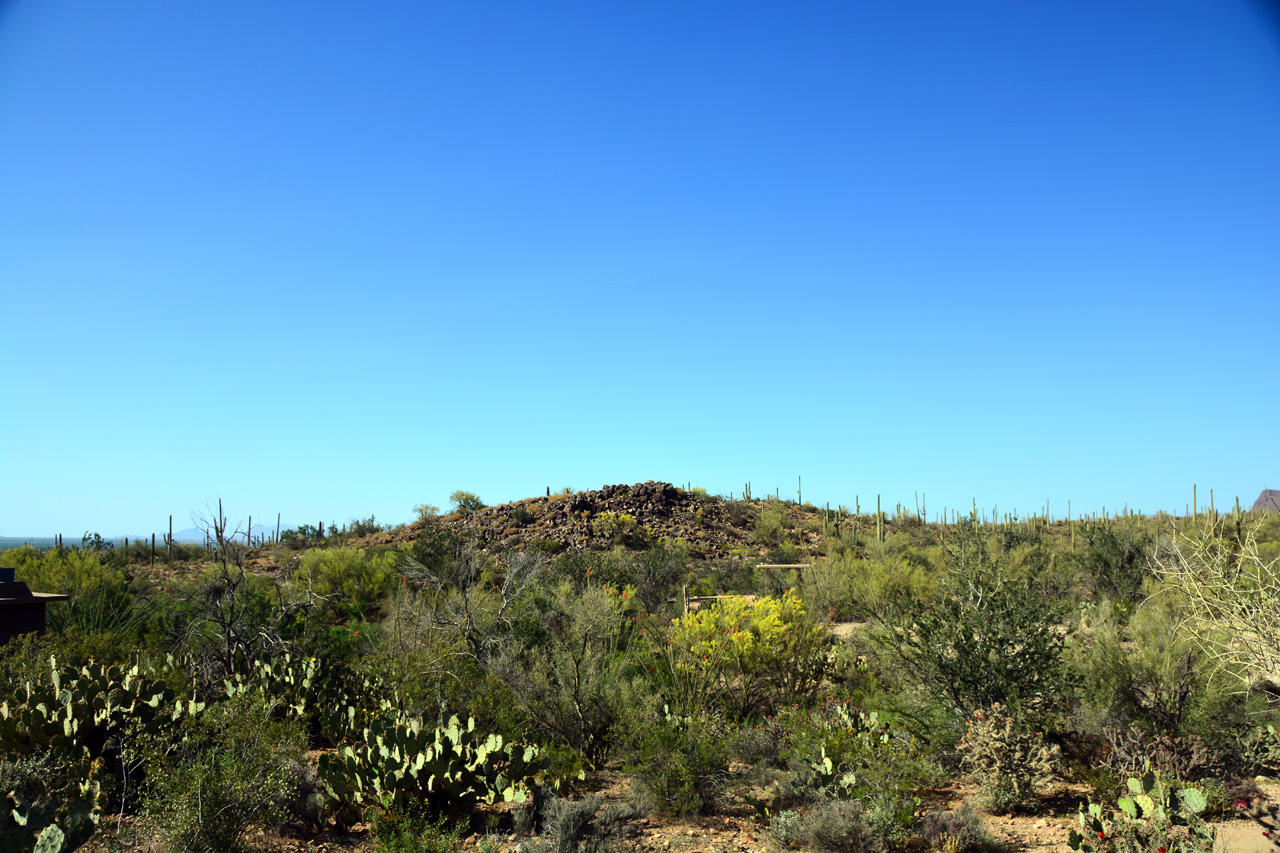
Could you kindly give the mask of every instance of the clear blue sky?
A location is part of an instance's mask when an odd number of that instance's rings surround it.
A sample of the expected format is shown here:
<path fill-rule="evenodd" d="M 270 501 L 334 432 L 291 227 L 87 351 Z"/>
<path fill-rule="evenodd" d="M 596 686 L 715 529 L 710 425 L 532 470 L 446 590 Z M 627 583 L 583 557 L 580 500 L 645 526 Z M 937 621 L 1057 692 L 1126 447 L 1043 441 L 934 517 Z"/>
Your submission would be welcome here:
<path fill-rule="evenodd" d="M 232 519 L 408 521 L 415 506 L 466 488 L 492 504 L 557 489 L 660 479 L 725 492 L 773 492 L 836 504 L 927 501 L 931 517 L 944 506 L 1085 512 L 1122 507 L 1183 511 L 1195 483 L 1221 505 L 1280 485 L 1280 16 L 1260 1 L 1189 2 L 499 3 L 10 0 L 0 5 L 0 305 L 5 329 L 0 375 L 0 534 L 147 534 L 221 496 Z"/>

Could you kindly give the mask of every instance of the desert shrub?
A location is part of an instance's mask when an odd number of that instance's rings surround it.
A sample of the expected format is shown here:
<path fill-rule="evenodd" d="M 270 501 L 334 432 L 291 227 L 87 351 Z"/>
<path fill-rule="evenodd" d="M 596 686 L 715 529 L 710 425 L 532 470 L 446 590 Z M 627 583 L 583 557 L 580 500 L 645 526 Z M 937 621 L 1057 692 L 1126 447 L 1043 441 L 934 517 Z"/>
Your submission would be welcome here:
<path fill-rule="evenodd" d="M 888 849 L 888 842 L 876 829 L 863 803 L 857 800 L 835 800 L 818 803 L 801 820 L 801 840 L 812 849 L 834 853 L 875 853 Z"/>
<path fill-rule="evenodd" d="M 601 800 L 596 795 L 577 800 L 552 796 L 547 799 L 542 810 L 545 843 L 542 847 L 549 853 L 578 853 L 582 846 L 582 840 L 590 831 L 592 819 L 600 808 Z"/>
<path fill-rule="evenodd" d="M 591 584 L 578 592 L 569 581 L 563 581 L 548 592 L 546 602 L 531 618 L 536 618 L 541 630 L 526 642 L 514 636 L 491 661 L 490 671 L 508 687 L 537 726 L 559 743 L 581 752 L 591 762 L 603 761 L 616 741 L 615 729 L 626 701 L 622 654 L 635 606 L 633 593 Z"/>
<path fill-rule="evenodd" d="M 719 720 L 701 715 L 680 717 L 662 713 L 641 724 L 632 735 L 631 753 L 625 768 L 644 799 L 655 810 L 671 816 L 711 813 L 731 778 L 725 728 Z"/>
<path fill-rule="evenodd" d="M 856 599 L 857 583 L 854 566 L 855 561 L 847 553 L 834 557 L 827 557 L 816 560 L 805 570 L 799 589 L 807 608 L 813 612 L 825 613 L 829 619 L 836 621 L 848 621 L 858 618 L 860 614 L 859 603 Z"/>
<path fill-rule="evenodd" d="M 425 808 L 399 810 L 373 810 L 371 828 L 380 853 L 453 853 L 460 849 L 463 825 L 451 826 L 447 816 L 443 815 L 433 820 Z"/>
<path fill-rule="evenodd" d="M 1155 539 L 1140 526 L 1137 518 L 1118 523 L 1082 523 L 1081 537 L 1084 547 L 1074 556 L 1080 568 L 1091 581 L 1096 595 L 1135 604 L 1143 600 L 1143 581 L 1151 575 L 1151 558 L 1155 545 Z"/>
<path fill-rule="evenodd" d="M 353 519 L 347 527 L 345 531 L 347 535 L 353 538 L 359 538 L 371 535 L 385 530 L 386 526 L 377 523 L 375 516 L 372 515 L 366 519 Z"/>
<path fill-rule="evenodd" d="M 552 796 L 545 801 L 541 809 L 544 837 L 524 846 L 531 853 L 605 853 L 618 849 L 618 842 L 625 832 L 626 821 L 636 815 L 635 808 L 625 803 L 612 803 L 601 808 L 601 799 L 595 795 L 576 800 Z"/>
<path fill-rule="evenodd" d="M 970 806 L 966 805 L 957 811 L 932 811 L 923 815 L 917 827 L 917 834 L 927 845 L 929 849 L 946 853 L 999 853 L 1003 848 L 985 827 L 981 819 Z"/>
<path fill-rule="evenodd" d="M 635 586 L 637 598 L 645 611 L 652 614 L 666 613 L 668 600 L 675 597 L 681 581 L 687 576 L 690 553 L 687 543 L 679 539 L 673 540 L 664 538 L 652 542 L 646 550 L 635 554 L 618 554 L 614 556 L 622 563 L 622 570 L 626 576 L 625 584 Z"/>
<path fill-rule="evenodd" d="M 636 549 L 644 549 L 654 541 L 653 532 L 649 527 L 638 522 L 635 517 L 627 513 L 607 511 L 599 514 L 592 522 L 592 528 L 594 532 L 610 541 L 613 545 Z"/>
<path fill-rule="evenodd" d="M 249 694 L 211 706 L 203 714 L 187 718 L 172 731 L 139 739 L 140 756 L 146 768 L 146 791 L 143 811 L 149 824 L 160 832 L 170 849 L 216 852 L 246 849 L 240 838 L 252 823 L 278 824 L 284 817 L 279 795 L 284 786 L 297 778 L 290 771 L 290 763 L 299 759 L 306 745 L 300 727 L 272 720 L 272 709 L 256 694 Z"/>
<path fill-rule="evenodd" d="M 329 609 L 346 619 L 367 619 L 375 615 L 380 601 L 390 593 L 397 582 L 398 557 L 393 553 L 371 554 L 351 548 L 344 547 L 323 550 L 313 549 L 303 554 L 293 576 L 295 586 L 300 590 L 321 598 Z"/>
<path fill-rule="evenodd" d="M 570 581 L 576 588 L 581 589 L 592 583 L 605 586 L 624 587 L 632 583 L 630 567 L 630 554 L 622 550 L 603 552 L 570 551 L 559 555 L 551 562 L 548 574 L 555 578 L 561 578 Z M 548 584 L 553 584 L 554 580 L 549 580 Z"/>
<path fill-rule="evenodd" d="M 1108 748 L 1103 765 L 1116 775 L 1139 775 L 1149 767 L 1180 779 L 1195 780 L 1219 776 L 1224 769 L 1220 760 L 1201 738 L 1195 735 L 1175 736 L 1158 732 L 1148 733 L 1135 723 L 1125 729 L 1106 727 L 1101 731 Z"/>
<path fill-rule="evenodd" d="M 651 676 L 676 713 L 687 714 L 698 709 L 720 707 L 736 718 L 762 714 L 781 704 L 800 701 L 812 695 L 822 681 L 829 639 L 822 623 L 810 617 L 798 595 L 789 591 L 780 598 L 765 597 L 754 600 L 731 595 L 672 621 L 661 637 L 650 636 Z"/>
<path fill-rule="evenodd" d="M 1086 731 L 1124 730 L 1135 723 L 1148 733 L 1176 739 L 1192 733 L 1204 738 L 1207 746 L 1214 747 L 1246 724 L 1250 699 L 1238 690 L 1238 681 L 1229 669 L 1215 665 L 1185 631 L 1179 600 L 1166 592 L 1150 596 L 1123 625 L 1106 606 L 1100 607 L 1088 638 L 1082 638 L 1071 651 L 1081 690 L 1081 704 L 1077 712 L 1079 727 Z M 1140 769 L 1143 761 L 1156 756 L 1138 756 L 1122 768 L 1129 773 Z M 1191 766 L 1178 766 L 1179 772 L 1190 772 Z"/>
<path fill-rule="evenodd" d="M 798 812 L 793 810 L 784 810 L 771 817 L 769 825 L 769 831 L 771 835 L 781 846 L 789 848 L 793 846 L 801 840 L 802 835 L 801 818 Z"/>
<path fill-rule="evenodd" d="M 897 670 L 907 689 L 920 686 L 936 706 L 949 710 L 954 725 L 977 710 L 999 703 L 1027 719 L 1048 720 L 1066 705 L 1072 690 L 1063 654 L 1065 639 L 1060 618 L 1036 590 L 1034 576 L 1013 577 L 977 530 L 969 525 L 952 534 L 944 549 L 945 574 L 938 598 L 926 604 L 912 599 L 894 601 L 880 614 L 881 627 L 871 634 L 876 649 L 885 657 L 882 671 Z"/>
<path fill-rule="evenodd" d="M 466 544 L 460 537 L 433 517 L 425 522 L 415 538 L 409 550 L 409 557 L 420 565 L 426 573 L 438 577 L 448 577 L 451 573 L 451 566 L 460 560 L 466 549 Z"/>
<path fill-rule="evenodd" d="M 752 540 L 758 544 L 768 547 L 775 547 L 794 542 L 793 523 L 784 503 L 770 499 L 762 506 L 752 532 Z"/>
<path fill-rule="evenodd" d="M 730 753 L 737 762 L 754 767 L 781 769 L 786 766 L 785 756 L 788 750 L 788 739 L 789 733 L 775 716 L 756 724 L 737 729 L 732 735 L 730 743 Z"/>
<path fill-rule="evenodd" d="M 1035 802 L 1038 790 L 1051 783 L 1060 760 L 1058 748 L 1048 745 L 1041 731 L 1033 731 L 1009 715 L 1001 705 L 995 704 L 989 709 L 980 709 L 974 712 L 960 746 L 964 753 L 964 765 L 979 776 L 982 787 L 981 802 L 996 814 L 1010 813 Z"/>
<path fill-rule="evenodd" d="M 425 503 L 414 506 L 413 510 L 418 522 L 422 524 L 431 523 L 439 517 L 440 511 L 438 506 Z"/>
<path fill-rule="evenodd" d="M 454 507 L 456 512 L 463 513 L 468 513 L 482 509 L 486 506 L 483 502 L 476 494 L 462 490 L 456 490 L 450 494 L 449 498 Z"/>
<path fill-rule="evenodd" d="M 749 501 L 739 499 L 723 501 L 723 519 L 730 528 L 744 529 L 750 526 L 758 514 L 756 505 Z"/>

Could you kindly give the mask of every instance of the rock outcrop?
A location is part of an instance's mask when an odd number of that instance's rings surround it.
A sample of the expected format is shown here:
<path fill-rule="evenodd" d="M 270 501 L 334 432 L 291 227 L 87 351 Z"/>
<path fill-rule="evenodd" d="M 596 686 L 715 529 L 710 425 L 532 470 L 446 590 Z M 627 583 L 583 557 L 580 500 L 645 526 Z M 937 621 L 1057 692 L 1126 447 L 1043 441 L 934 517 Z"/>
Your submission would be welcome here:
<path fill-rule="evenodd" d="M 706 556 L 745 543 L 756 512 L 733 514 L 725 503 L 678 488 L 669 483 L 650 481 L 631 485 L 607 485 L 595 491 L 557 493 L 444 517 L 439 523 L 489 549 L 537 547 L 549 551 L 576 550 L 603 550 L 619 545 L 639 545 L 657 538 L 680 538 L 689 543 L 695 555 Z"/>
<path fill-rule="evenodd" d="M 1252 506 L 1252 511 L 1265 511 L 1280 512 L 1280 490 L 1272 489 L 1264 489 Z"/>

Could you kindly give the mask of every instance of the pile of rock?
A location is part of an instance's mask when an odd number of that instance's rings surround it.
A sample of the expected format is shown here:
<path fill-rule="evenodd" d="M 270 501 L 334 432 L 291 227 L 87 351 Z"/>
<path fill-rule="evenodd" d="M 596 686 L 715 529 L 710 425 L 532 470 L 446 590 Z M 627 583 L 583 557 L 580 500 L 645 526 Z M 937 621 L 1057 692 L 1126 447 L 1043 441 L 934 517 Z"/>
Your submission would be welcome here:
<path fill-rule="evenodd" d="M 703 556 L 745 543 L 750 529 L 732 526 L 722 502 L 660 482 L 650 481 L 631 485 L 607 485 L 596 491 L 559 493 L 447 516 L 439 523 L 488 549 L 536 547 L 551 551 L 570 550 L 604 550 L 620 545 L 637 545 L 656 538 L 680 538 L 688 542 L 696 555 Z"/>

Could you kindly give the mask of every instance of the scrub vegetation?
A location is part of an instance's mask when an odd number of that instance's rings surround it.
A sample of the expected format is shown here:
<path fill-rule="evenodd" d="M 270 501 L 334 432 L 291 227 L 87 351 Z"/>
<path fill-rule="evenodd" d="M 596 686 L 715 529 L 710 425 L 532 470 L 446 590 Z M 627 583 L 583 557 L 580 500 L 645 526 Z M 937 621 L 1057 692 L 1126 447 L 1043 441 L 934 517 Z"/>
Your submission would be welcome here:
<path fill-rule="evenodd" d="M 236 540 L 219 508 L 206 547 L 162 552 L 94 546 L 7 550 L 0 559 L 34 590 L 71 596 L 50 606 L 47 631 L 10 640 L 0 655 L 0 850 L 116 849 L 158 842 L 170 850 L 249 850 L 345 834 L 376 850 L 649 850 L 644 825 L 706 827 L 708 819 L 755 821 L 755 848 L 843 851 L 998 850 L 993 815 L 1046 815 L 1068 790 L 1075 828 L 1058 839 L 1077 850 L 1211 850 L 1214 822 L 1236 813 L 1275 822 L 1253 779 L 1280 776 L 1280 562 L 1280 513 L 1063 519 L 966 516 L 931 521 L 914 514 L 832 510 L 775 499 L 727 499 L 660 484 L 664 490 L 610 487 L 608 509 L 571 490 L 496 508 L 459 489 L 450 515 L 423 504 L 413 525 L 388 531 L 370 520 L 328 535 L 308 526 L 261 544 Z M 689 536 L 668 536 L 671 511 L 632 496 L 652 493 L 678 507 Z M 938 791 L 972 791 L 963 811 L 940 809 Z M 620 794 L 602 798 L 607 779 Z"/>

